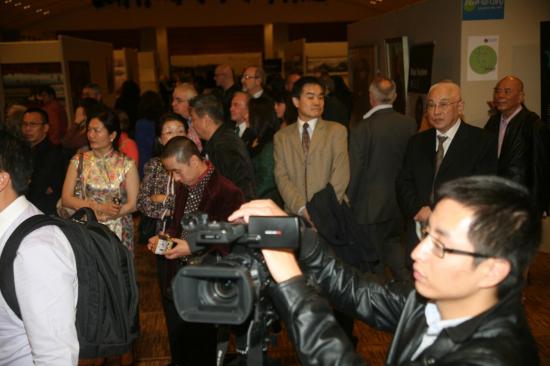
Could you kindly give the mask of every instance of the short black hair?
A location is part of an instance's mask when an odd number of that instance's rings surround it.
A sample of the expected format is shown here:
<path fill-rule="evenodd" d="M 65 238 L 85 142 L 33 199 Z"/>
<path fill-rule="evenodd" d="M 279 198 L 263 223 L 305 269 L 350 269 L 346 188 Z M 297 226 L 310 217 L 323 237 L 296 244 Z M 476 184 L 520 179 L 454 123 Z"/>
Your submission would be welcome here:
<path fill-rule="evenodd" d="M 48 85 L 44 85 L 38 88 L 38 94 L 46 93 L 47 94 L 55 98 L 56 98 L 56 93 L 54 89 L 50 86 Z"/>
<path fill-rule="evenodd" d="M 292 91 L 292 97 L 297 98 L 299 99 L 303 91 L 304 86 L 308 84 L 311 84 L 320 86 L 324 94 L 325 90 L 325 86 L 318 78 L 311 76 L 306 76 L 297 80 L 294 85 Z"/>
<path fill-rule="evenodd" d="M 188 138 L 183 136 L 178 136 L 171 139 L 165 146 L 160 156 L 161 160 L 167 159 L 175 156 L 176 161 L 180 163 L 188 163 L 192 156 L 196 156 L 202 160 L 200 152 L 194 142 Z"/>
<path fill-rule="evenodd" d="M 49 120 L 47 112 L 40 108 L 34 107 L 32 108 L 30 108 L 25 111 L 22 116 L 23 117 L 27 114 L 32 113 L 36 113 L 40 115 L 41 117 L 42 123 L 47 124 L 49 124 Z"/>
<path fill-rule="evenodd" d="M 468 237 L 477 252 L 496 257 L 502 258 L 509 261 L 511 266 L 510 274 L 499 286 L 499 293 L 501 297 L 510 290 L 522 286 L 524 282 L 524 274 L 537 252 L 541 239 L 541 221 L 537 214 L 527 189 L 519 184 L 504 178 L 493 176 L 475 176 L 462 178 L 445 183 L 438 191 L 438 201 L 445 199 L 453 200 L 474 211 L 469 230 Z"/>
<path fill-rule="evenodd" d="M 224 119 L 223 116 L 223 107 L 220 101 L 215 95 L 211 94 L 202 94 L 197 96 L 190 100 L 190 106 L 197 115 L 202 118 L 204 115 L 208 115 L 217 125 L 221 125 Z"/>
<path fill-rule="evenodd" d="M 0 171 L 9 173 L 13 188 L 18 196 L 25 194 L 28 188 L 33 169 L 32 155 L 30 145 L 24 140 L 8 131 L 3 131 L 0 134 Z"/>
<path fill-rule="evenodd" d="M 118 150 L 118 142 L 121 134 L 120 123 L 118 116 L 113 110 L 106 108 L 104 110 L 95 116 L 87 119 L 86 124 L 87 129 L 92 119 L 97 119 L 103 123 L 104 127 L 108 130 L 109 134 L 116 132 L 116 136 L 112 143 L 112 147 L 116 150 Z"/>

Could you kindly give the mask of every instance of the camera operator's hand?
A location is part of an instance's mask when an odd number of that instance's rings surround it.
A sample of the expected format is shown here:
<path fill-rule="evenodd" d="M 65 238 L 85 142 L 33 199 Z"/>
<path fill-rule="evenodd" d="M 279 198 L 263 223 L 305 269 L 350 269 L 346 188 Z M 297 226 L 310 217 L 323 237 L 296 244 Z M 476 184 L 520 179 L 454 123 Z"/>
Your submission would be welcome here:
<path fill-rule="evenodd" d="M 173 248 L 167 250 L 164 254 L 165 258 L 170 259 L 175 259 L 190 255 L 191 253 L 188 242 L 187 241 L 182 239 L 172 238 L 172 239 L 175 244 Z"/>
<path fill-rule="evenodd" d="M 302 274 L 298 264 L 294 255 L 291 251 L 286 250 L 262 249 L 263 255 L 269 270 L 273 278 L 277 283 L 285 281 L 291 278 Z M 227 219 L 231 222 L 239 219 L 243 219 L 248 223 L 250 216 L 287 216 L 286 212 L 281 209 L 271 200 L 255 200 L 244 204 Z"/>
<path fill-rule="evenodd" d="M 288 216 L 287 213 L 277 206 L 273 201 L 269 199 L 263 200 L 255 200 L 248 202 L 244 204 L 236 211 L 228 217 L 228 221 L 233 221 L 241 219 L 248 223 L 250 216 Z"/>

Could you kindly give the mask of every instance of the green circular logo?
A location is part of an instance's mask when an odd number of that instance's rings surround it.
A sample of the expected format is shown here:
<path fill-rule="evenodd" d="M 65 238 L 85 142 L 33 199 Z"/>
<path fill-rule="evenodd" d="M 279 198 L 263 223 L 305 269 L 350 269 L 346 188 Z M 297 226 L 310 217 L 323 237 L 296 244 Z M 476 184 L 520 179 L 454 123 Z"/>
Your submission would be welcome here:
<path fill-rule="evenodd" d="M 476 7 L 476 3 L 475 0 L 466 0 L 464 3 L 463 9 L 468 12 L 474 11 Z"/>
<path fill-rule="evenodd" d="M 469 62 L 470 66 L 475 73 L 480 74 L 486 74 L 490 72 L 494 71 L 497 63 L 497 55 L 494 49 L 486 45 L 481 45 L 473 50 L 469 58 Z"/>

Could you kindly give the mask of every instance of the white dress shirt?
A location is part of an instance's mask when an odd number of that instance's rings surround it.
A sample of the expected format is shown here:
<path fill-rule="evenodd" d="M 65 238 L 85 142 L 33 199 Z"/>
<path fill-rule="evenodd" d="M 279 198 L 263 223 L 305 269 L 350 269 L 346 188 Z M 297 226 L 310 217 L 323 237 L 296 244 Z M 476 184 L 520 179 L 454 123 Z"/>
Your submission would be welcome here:
<path fill-rule="evenodd" d="M 436 130 L 436 136 L 446 136 L 447 138 L 443 143 L 444 155 L 442 156 L 445 156 L 450 146 L 450 145 L 460 126 L 461 120 L 460 122 L 460 118 L 451 128 L 444 133 L 440 133 L 440 132 Z M 435 142 L 435 151 L 437 151 L 438 144 L 438 140 L 436 137 Z"/>
<path fill-rule="evenodd" d="M 31 233 L 21 243 L 14 262 L 14 273 L 16 294 L 24 322 L 17 317 L 0 294 L 0 365 L 20 366 L 41 365 L 78 365 L 79 346 L 75 324 L 78 293 L 78 284 L 75 259 L 70 244 L 60 229 L 54 226 L 46 226 Z M 36 207 L 26 200 L 25 196 L 20 196 L 0 213 L 0 253 L 3 251 L 6 241 L 19 224 L 27 218 L 41 213 Z"/>
<path fill-rule="evenodd" d="M 308 131 L 310 138 L 310 142 L 313 137 L 313 133 L 315 129 L 318 119 L 316 118 L 309 121 L 307 121 L 308 125 Z M 302 139 L 303 127 L 306 122 L 298 118 L 297 122 L 299 127 L 298 129 L 300 140 L 301 141 Z"/>
<path fill-rule="evenodd" d="M 446 320 L 442 320 L 440 313 L 436 305 L 431 302 L 426 305 L 425 312 L 426 322 L 428 326 L 426 333 L 423 337 L 422 341 L 419 347 L 414 354 L 411 359 L 413 361 L 426 349 L 433 344 L 443 329 L 456 326 L 472 318 L 473 317 L 464 317 L 453 319 Z"/>
<path fill-rule="evenodd" d="M 243 135 L 247 127 L 248 127 L 246 122 L 242 122 L 238 124 L 237 123 L 238 133 L 238 137 L 241 138 L 242 138 Z"/>

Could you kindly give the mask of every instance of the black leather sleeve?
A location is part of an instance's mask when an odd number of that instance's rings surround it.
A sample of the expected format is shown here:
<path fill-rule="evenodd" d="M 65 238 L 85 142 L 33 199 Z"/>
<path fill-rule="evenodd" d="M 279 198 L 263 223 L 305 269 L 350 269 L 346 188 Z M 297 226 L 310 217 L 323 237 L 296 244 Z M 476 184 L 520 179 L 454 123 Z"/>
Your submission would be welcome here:
<path fill-rule="evenodd" d="M 302 269 L 312 284 L 320 289 L 321 294 L 327 298 L 335 308 L 378 329 L 394 332 L 408 295 L 412 289 L 411 282 L 383 284 L 373 275 L 362 273 L 348 266 L 335 257 L 328 245 L 318 238 L 316 233 L 311 230 L 303 230 L 299 262 Z"/>

